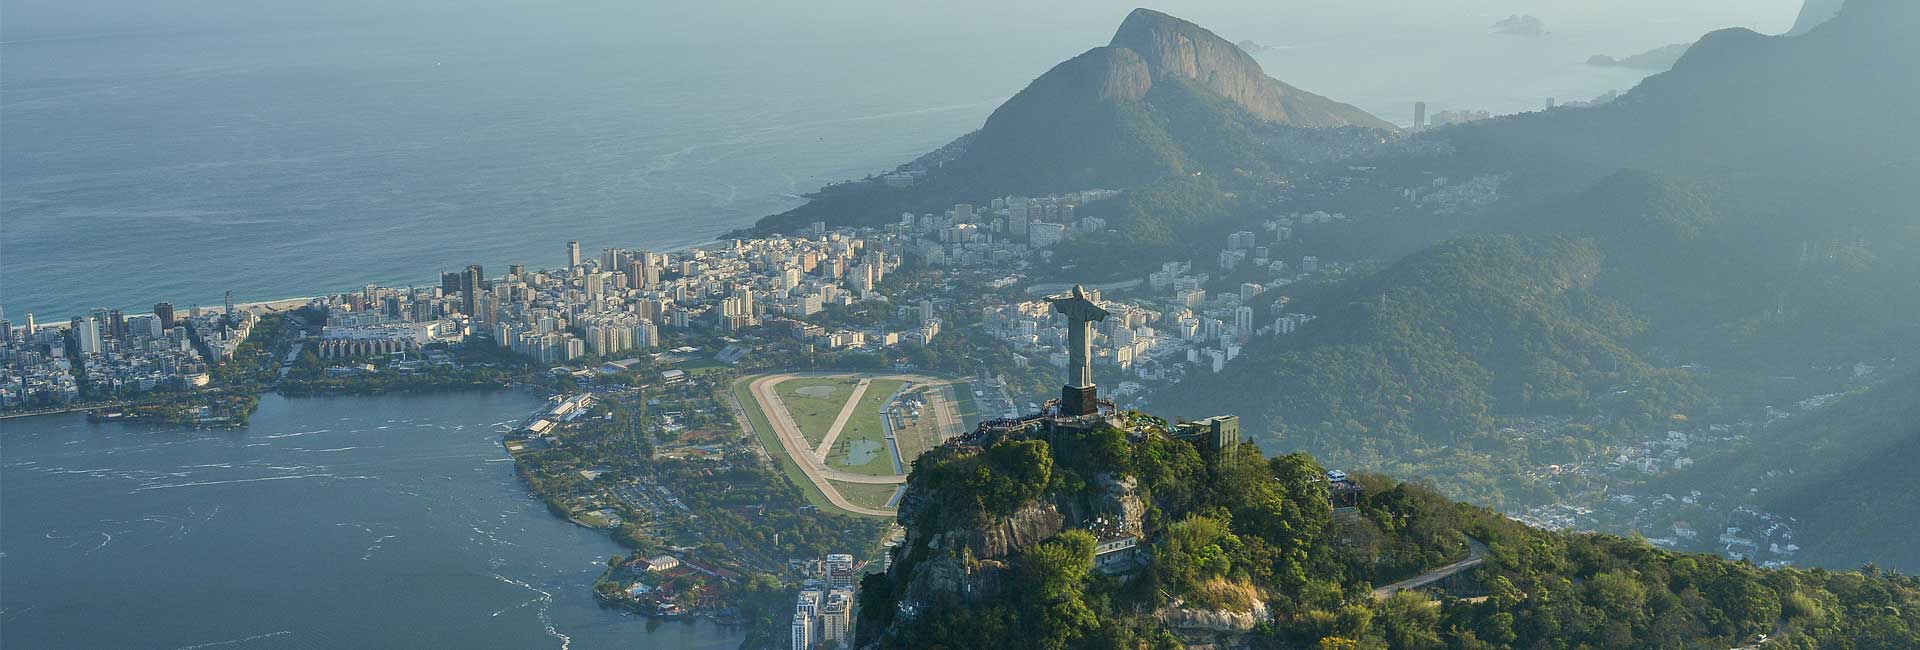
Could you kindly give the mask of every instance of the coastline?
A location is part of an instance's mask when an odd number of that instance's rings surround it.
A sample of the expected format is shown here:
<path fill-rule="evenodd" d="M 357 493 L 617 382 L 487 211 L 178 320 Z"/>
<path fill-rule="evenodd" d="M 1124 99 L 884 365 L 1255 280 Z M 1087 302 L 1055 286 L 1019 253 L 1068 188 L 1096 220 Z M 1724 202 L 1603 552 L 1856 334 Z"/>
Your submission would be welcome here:
<path fill-rule="evenodd" d="M 349 290 L 301 296 L 276 298 L 239 302 L 233 304 L 236 310 L 278 313 L 296 309 L 313 301 L 349 291 Z M 723 231 L 703 242 L 676 245 L 654 249 L 641 247 L 659 253 L 676 253 L 719 245 L 743 232 L 742 228 Z M 64 318 L 37 323 L 39 329 L 64 330 L 70 326 L 70 322 Z M 126 317 L 150 316 L 155 315 L 150 311 L 122 311 Z M 212 309 L 220 309 L 224 306 L 216 302 L 212 306 L 191 302 L 186 308 L 197 306 Z M 27 311 L 33 315 L 39 312 Z"/>

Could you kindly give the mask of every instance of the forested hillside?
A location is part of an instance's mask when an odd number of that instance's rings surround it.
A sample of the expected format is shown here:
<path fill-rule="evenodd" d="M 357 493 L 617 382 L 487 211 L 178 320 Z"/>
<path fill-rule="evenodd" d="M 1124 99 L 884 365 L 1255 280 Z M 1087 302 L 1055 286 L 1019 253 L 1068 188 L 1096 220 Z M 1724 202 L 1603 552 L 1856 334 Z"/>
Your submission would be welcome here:
<path fill-rule="evenodd" d="M 1107 428 L 1018 435 L 983 446 L 950 445 L 916 462 L 902 516 L 909 532 L 888 573 L 870 576 L 862 583 L 859 640 L 886 648 L 1146 648 L 1219 647 L 1415 650 L 1521 648 L 1728 648 L 1768 633 L 1775 648 L 1907 649 L 1920 643 L 1920 582 L 1907 577 L 1820 571 L 1763 571 L 1748 565 L 1657 550 L 1640 541 L 1600 535 L 1550 533 L 1522 526 L 1487 510 L 1450 502 L 1429 489 L 1379 476 L 1360 477 L 1366 493 L 1351 512 L 1334 513 L 1323 468 L 1303 453 L 1266 458 L 1250 445 L 1225 453 L 1167 437 L 1163 422 L 1129 416 L 1129 431 Z M 1470 556 L 1485 563 L 1448 583 L 1439 596 L 1412 591 L 1375 593 L 1374 587 Z M 1142 540 L 1144 563 L 1095 564 L 1099 543 L 1128 535 Z"/>
<path fill-rule="evenodd" d="M 1496 415 L 1590 413 L 1615 391 L 1630 391 L 1633 401 L 1606 400 L 1610 420 L 1591 432 L 1596 443 L 1612 432 L 1662 422 L 1671 415 L 1706 406 L 1700 390 L 1685 373 L 1650 366 L 1622 342 L 1640 334 L 1646 322 L 1621 304 L 1593 292 L 1607 258 L 1591 241 L 1560 235 L 1466 237 L 1416 254 L 1371 277 L 1306 297 L 1295 309 L 1321 315 L 1292 336 L 1257 339 L 1244 354 L 1258 361 L 1230 365 L 1224 372 L 1170 387 L 1156 397 L 1157 408 L 1177 408 L 1185 415 L 1236 411 L 1263 442 L 1308 450 L 1337 460 L 1371 467 L 1418 457 L 1444 447 L 1520 462 L 1527 454 L 1494 425 Z"/>
<path fill-rule="evenodd" d="M 1252 342 L 1236 365 L 1217 375 L 1201 374 L 1155 395 L 1155 407 L 1189 414 L 1236 407 L 1267 440 L 1311 450 L 1342 463 L 1433 476 L 1461 494 L 1496 501 L 1514 485 L 1497 477 L 1580 457 L 1634 429 L 1644 435 L 1738 419 L 1778 399 L 1823 392 L 1832 368 L 1902 356 L 1920 346 L 1920 218 L 1909 197 L 1920 176 L 1913 130 L 1894 123 L 1920 108 L 1920 88 L 1894 80 L 1900 61 L 1920 59 L 1906 32 L 1920 27 L 1915 3 L 1856 0 L 1841 16 L 1801 37 L 1768 37 L 1734 29 L 1708 36 L 1675 67 L 1609 105 L 1533 113 L 1420 134 L 1434 148 L 1387 147 L 1369 161 L 1378 179 L 1417 179 L 1429 174 L 1506 173 L 1506 199 L 1484 213 L 1441 220 L 1420 211 L 1391 208 L 1353 228 L 1356 237 L 1385 239 L 1395 232 L 1465 233 L 1401 260 L 1374 277 L 1344 287 L 1288 289 L 1294 311 L 1321 316 L 1295 336 Z M 1579 267 L 1578 282 L 1561 282 L 1549 262 Z M 1528 243 L 1487 247 L 1509 233 Z M 1360 184 L 1348 194 L 1380 193 Z"/>
<path fill-rule="evenodd" d="M 1920 523 L 1903 513 L 1920 512 L 1920 473 L 1913 470 L 1914 459 L 1920 459 L 1920 372 L 1847 394 L 1811 414 L 1795 416 L 1754 433 L 1744 448 L 1696 466 L 1690 471 L 1661 482 L 1662 488 L 1704 487 L 1766 511 L 1792 513 L 1798 518 L 1799 542 L 1820 566 L 1849 566 L 1876 563 L 1886 566 L 1920 566 Z"/>

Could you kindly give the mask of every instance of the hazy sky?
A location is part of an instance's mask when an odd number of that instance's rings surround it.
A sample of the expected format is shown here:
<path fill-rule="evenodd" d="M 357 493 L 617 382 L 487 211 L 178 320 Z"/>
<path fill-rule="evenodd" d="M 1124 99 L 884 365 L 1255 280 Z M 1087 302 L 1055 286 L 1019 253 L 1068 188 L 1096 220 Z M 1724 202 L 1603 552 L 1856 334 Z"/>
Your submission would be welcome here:
<path fill-rule="evenodd" d="M 733 45 L 729 55 L 780 64 L 784 48 L 837 51 L 896 63 L 902 76 L 944 75 L 966 79 L 982 97 L 1007 97 L 1053 64 L 1105 42 L 1135 3 L 1100 0 L 971 0 L 966 2 L 693 0 L 325 0 L 0 0 L 0 39 L 11 41 L 131 33 L 342 33 L 358 30 L 406 30 L 426 49 L 458 49 L 480 41 L 512 47 L 515 42 L 642 40 L 654 45 L 685 43 L 687 52 L 706 51 L 716 42 Z M 1385 113 L 1417 98 L 1433 103 L 1512 112 L 1548 96 L 1583 99 L 1597 86 L 1624 91 L 1639 77 L 1584 69 L 1577 65 L 1593 54 L 1627 55 L 1696 38 L 1714 29 L 1741 26 L 1765 33 L 1784 33 L 1797 15 L 1798 0 L 1181 0 L 1147 5 L 1208 27 L 1230 40 L 1252 39 L 1279 48 L 1260 58 L 1269 74 L 1298 86 L 1358 104 L 1396 122 L 1407 120 Z M 1492 22 L 1518 12 L 1542 18 L 1550 33 L 1536 40 L 1489 34 Z M 701 68 L 698 56 L 636 63 Z M 817 70 L 821 83 L 839 83 L 833 70 Z M 1483 88 L 1509 86 L 1507 97 L 1490 96 Z M 890 81 L 870 72 L 862 79 L 878 85 Z"/>
<path fill-rule="evenodd" d="M 278 297 L 370 281 L 410 282 L 465 263 L 526 261 L 525 245 L 579 237 L 631 245 L 683 243 L 791 206 L 793 194 L 890 168 L 980 126 L 993 108 L 1058 62 L 1105 43 L 1134 3 L 1058 0 L 764 2 L 757 0 L 0 0 L 0 227 L 5 229 L 0 299 L 22 311 L 151 304 L 155 293 L 191 304 L 232 288 L 255 297 Z M 1256 57 L 1269 75 L 1407 125 L 1414 105 L 1515 112 L 1633 87 L 1647 72 L 1584 65 L 1591 54 L 1628 55 L 1737 25 L 1775 34 L 1790 28 L 1799 0 L 1245 0 L 1154 3 L 1152 7 L 1208 26 L 1229 40 L 1253 39 L 1275 48 Z M 125 271 L 142 286 L 68 287 L 100 258 L 146 259 L 153 232 L 179 236 L 183 255 L 215 244 L 258 251 L 299 243 L 283 233 L 321 236 L 308 223 L 352 218 L 375 232 L 452 224 L 495 224 L 437 250 L 360 256 L 351 267 L 320 257 L 303 267 L 222 265 L 185 275 L 163 263 Z M 1551 33 L 1538 39 L 1495 35 L 1489 26 L 1513 12 L 1538 15 Z M 99 228 L 125 237 L 73 247 L 69 226 L 75 219 L 166 228 Z M 686 216 L 698 216 L 713 232 L 670 227 Z"/>
<path fill-rule="evenodd" d="M 998 45 L 1000 33 L 1054 33 L 1079 44 L 1087 35 L 1104 33 L 1136 3 L 1095 0 L 923 2 L 864 0 L 823 2 L 775 2 L 728 0 L 577 0 L 561 3 L 520 0 L 178 0 L 0 0 L 0 36 L 7 40 L 103 32 L 197 29 L 211 24 L 276 26 L 416 20 L 431 21 L 491 14 L 516 15 L 531 9 L 591 17 L 599 28 L 616 29 L 626 22 L 672 20 L 684 25 L 690 34 L 762 38 L 872 39 L 879 43 L 916 38 L 979 38 L 984 48 Z M 1269 30 L 1288 25 L 1302 28 L 1377 25 L 1384 31 L 1419 30 L 1439 23 L 1480 22 L 1515 12 L 1541 16 L 1549 26 L 1600 25 L 1621 29 L 1636 26 L 1652 40 L 1677 38 L 1706 26 L 1746 26 L 1770 33 L 1786 31 L 1798 9 L 1799 0 L 1196 0 L 1151 3 L 1144 5 L 1211 26 L 1222 33 Z M 423 21 L 420 29 L 432 31 L 437 26 Z"/>

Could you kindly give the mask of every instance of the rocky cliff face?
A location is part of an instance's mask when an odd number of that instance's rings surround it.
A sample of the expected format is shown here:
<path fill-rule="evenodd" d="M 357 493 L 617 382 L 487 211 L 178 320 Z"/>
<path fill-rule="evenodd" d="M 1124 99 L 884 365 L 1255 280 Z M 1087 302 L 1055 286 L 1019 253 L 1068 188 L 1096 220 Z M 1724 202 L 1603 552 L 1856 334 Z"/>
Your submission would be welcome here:
<path fill-rule="evenodd" d="M 1221 609 L 1189 608 L 1177 601 L 1155 611 L 1153 615 L 1155 621 L 1178 637 L 1188 650 L 1220 650 L 1250 647 L 1251 638 L 1247 635 L 1260 624 L 1270 620 L 1270 613 L 1265 602 L 1256 602 L 1252 611 L 1238 612 Z"/>
<path fill-rule="evenodd" d="M 1268 77 L 1256 60 L 1234 44 L 1193 23 L 1152 10 L 1135 9 L 1122 24 L 1108 47 L 1130 50 L 1142 58 L 1155 79 L 1177 78 L 1192 81 L 1267 121 L 1318 128 L 1352 126 L 1392 129 L 1396 127 L 1355 107 L 1310 93 Z"/>
<path fill-rule="evenodd" d="M 1000 559 L 1032 547 L 1060 533 L 1064 528 L 1067 520 L 1054 503 L 1027 505 L 1008 516 L 981 527 L 958 528 L 931 535 L 927 541 L 930 549 L 959 553 L 963 549 L 973 557 L 983 559 Z"/>
<path fill-rule="evenodd" d="M 1210 169 L 1231 169 L 1249 166 L 1248 150 L 1225 144 L 1246 131 L 1284 126 L 1307 128 L 1363 127 L 1391 130 L 1396 127 L 1357 108 L 1294 87 L 1268 77 L 1252 57 L 1233 44 L 1195 24 L 1143 8 L 1128 15 L 1109 45 L 1094 48 L 1049 70 L 993 112 L 957 162 L 970 184 L 991 192 L 1056 190 L 1089 187 L 1127 188 L 1169 176 Z M 1265 150 L 1256 155 L 1286 156 L 1284 151 Z M 1229 124 L 1232 135 L 1214 131 Z"/>
<path fill-rule="evenodd" d="M 1806 0 L 1793 26 L 1787 35 L 1797 35 L 1805 33 L 1836 16 L 1842 9 L 1847 0 Z"/>
<path fill-rule="evenodd" d="M 1010 514 L 982 524 L 952 527 L 941 530 L 926 530 L 924 521 L 916 520 L 911 506 L 903 509 L 911 532 L 907 542 L 908 550 L 922 552 L 925 559 L 912 566 L 904 579 L 904 593 L 912 600 L 926 601 L 941 593 L 959 593 L 971 598 L 997 598 L 1009 558 L 1026 551 L 1071 528 L 1088 528 L 1097 521 L 1122 532 L 1141 534 L 1146 506 L 1137 493 L 1137 481 L 1131 476 L 1100 475 L 1097 480 L 1100 491 L 1083 499 L 1067 499 L 1029 503 Z M 940 495 L 924 495 L 936 499 Z"/>

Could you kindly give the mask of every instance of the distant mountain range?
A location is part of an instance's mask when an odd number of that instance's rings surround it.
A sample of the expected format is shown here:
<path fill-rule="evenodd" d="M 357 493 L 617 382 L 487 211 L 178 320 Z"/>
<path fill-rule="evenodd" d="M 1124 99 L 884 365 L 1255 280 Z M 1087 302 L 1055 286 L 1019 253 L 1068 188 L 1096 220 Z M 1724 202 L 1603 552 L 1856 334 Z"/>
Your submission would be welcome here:
<path fill-rule="evenodd" d="M 1477 123 L 1443 136 L 1466 154 L 1495 162 L 1518 160 L 1552 161 L 1553 166 L 1531 166 L 1540 172 L 1570 172 L 1566 179 L 1585 183 L 1629 166 L 1688 175 L 1814 175 L 1913 158 L 1920 145 L 1920 129 L 1911 128 L 1910 116 L 1920 104 L 1920 84 L 1913 83 L 1912 61 L 1920 60 L 1920 42 L 1910 36 L 1920 25 L 1920 3 L 1891 0 L 1854 0 L 1834 19 L 1800 36 L 1767 36 L 1740 27 L 1712 32 L 1693 44 L 1669 71 L 1652 76 L 1614 103 L 1592 109 L 1527 114 Z"/>
<path fill-rule="evenodd" d="M 1654 70 L 1666 70 L 1679 60 L 1691 46 L 1691 42 L 1665 46 L 1622 58 L 1617 58 L 1606 55 L 1594 55 L 1586 62 L 1590 65 L 1601 67 L 1619 67 Z"/>
<path fill-rule="evenodd" d="M 1765 36 L 1746 30 L 1724 30 L 1703 37 L 1676 65 L 1608 105 L 1514 116 L 1421 134 L 1416 151 L 1447 150 L 1442 158 L 1391 150 L 1358 162 L 1389 176 L 1507 174 L 1504 203 L 1435 240 L 1369 278 L 1327 288 L 1293 290 L 1296 310 L 1322 316 L 1291 337 L 1256 339 L 1224 373 L 1203 373 L 1154 397 L 1156 410 L 1185 414 L 1235 411 L 1290 449 L 1302 448 L 1339 463 L 1405 473 L 1425 470 L 1452 489 L 1492 499 L 1502 472 L 1525 468 L 1530 454 L 1561 463 L 1575 443 L 1549 440 L 1533 447 L 1499 431 L 1493 417 L 1553 415 L 1580 418 L 1578 445 L 1606 444 L 1629 432 L 1659 428 L 1665 416 L 1722 422 L 1751 417 L 1775 396 L 1799 399 L 1839 382 L 1855 361 L 1909 357 L 1920 345 L 1920 227 L 1910 188 L 1920 187 L 1920 85 L 1913 82 L 1920 4 L 1904 0 L 1852 0 L 1831 20 L 1799 36 Z M 1380 217 L 1369 232 L 1430 232 L 1432 217 L 1419 213 Z M 1886 431 L 1837 431 L 1864 418 L 1833 417 L 1820 433 L 1838 440 L 1879 436 Z M 1920 535 L 1920 528 L 1903 519 L 1876 523 L 1880 541 Z M 1819 484 L 1803 482 L 1769 503 L 1806 505 Z M 1682 364 L 1704 364 L 1713 372 L 1681 372 Z"/>

